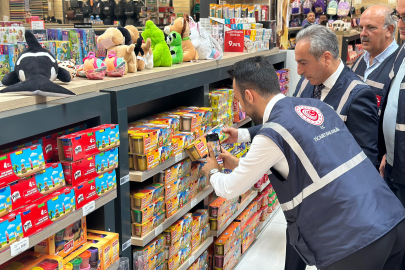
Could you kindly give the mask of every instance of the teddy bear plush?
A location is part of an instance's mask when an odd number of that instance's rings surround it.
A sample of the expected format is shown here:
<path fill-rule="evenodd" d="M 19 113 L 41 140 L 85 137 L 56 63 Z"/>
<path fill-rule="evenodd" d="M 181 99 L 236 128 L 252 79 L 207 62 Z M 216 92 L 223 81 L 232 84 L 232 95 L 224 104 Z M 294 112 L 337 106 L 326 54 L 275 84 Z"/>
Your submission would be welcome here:
<path fill-rule="evenodd" d="M 144 40 L 150 38 L 152 47 L 153 55 L 153 61 L 155 67 L 163 66 L 170 67 L 172 64 L 172 59 L 169 48 L 166 43 L 165 40 L 163 31 L 158 28 L 152 21 L 148 20 L 145 25 L 145 29 L 141 34 Z"/>
<path fill-rule="evenodd" d="M 183 62 L 187 62 L 195 60 L 198 60 L 199 58 L 198 54 L 193 45 L 190 39 L 190 33 L 189 18 L 187 14 L 184 14 L 182 19 L 181 17 L 176 19 L 171 25 L 167 26 L 164 28 L 164 32 L 168 35 L 172 32 L 174 31 L 180 33 L 182 40 L 183 58 Z"/>
<path fill-rule="evenodd" d="M 145 43 L 142 44 L 142 48 L 144 52 L 144 58 L 146 59 L 145 64 L 146 62 L 146 68 L 148 69 L 152 69 L 153 67 L 153 52 L 151 42 L 152 41 L 148 38 Z"/>
<path fill-rule="evenodd" d="M 167 36 L 166 41 L 169 46 L 170 46 L 170 50 L 173 64 L 177 64 L 183 62 L 183 58 L 182 41 L 180 34 L 174 31 Z"/>
<path fill-rule="evenodd" d="M 103 45 L 107 50 L 107 56 L 111 51 L 115 52 L 116 57 L 120 58 L 124 58 L 124 59 L 127 64 L 127 70 L 129 73 L 133 73 L 137 71 L 137 59 L 134 50 L 135 50 L 135 46 L 131 37 L 131 34 L 129 30 L 123 27 L 119 27 L 117 28 L 108 28 L 102 35 L 98 37 L 97 42 Z"/>

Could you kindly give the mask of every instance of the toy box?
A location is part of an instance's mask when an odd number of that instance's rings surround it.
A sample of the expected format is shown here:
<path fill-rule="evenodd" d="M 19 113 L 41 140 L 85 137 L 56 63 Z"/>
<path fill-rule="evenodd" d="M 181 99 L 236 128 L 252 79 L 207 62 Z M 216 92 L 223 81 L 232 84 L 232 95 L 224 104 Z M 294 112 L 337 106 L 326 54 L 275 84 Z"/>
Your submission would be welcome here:
<path fill-rule="evenodd" d="M 179 167 L 178 174 L 178 178 L 180 178 L 190 173 L 191 173 L 191 165 L 192 163 L 190 159 L 188 158 L 180 162 L 181 166 Z"/>
<path fill-rule="evenodd" d="M 47 269 L 62 270 L 63 268 L 63 260 L 61 257 L 53 255 L 43 255 L 38 258 L 37 259 L 26 264 L 21 268 L 19 268 L 20 270 L 41 269 Z"/>
<path fill-rule="evenodd" d="M 0 186 L 10 183 L 21 178 L 26 177 L 33 174 L 45 169 L 45 163 L 43 155 L 42 148 L 38 145 L 33 145 L 35 146 L 28 147 L 0 156 Z"/>
<path fill-rule="evenodd" d="M 192 250 L 191 244 L 189 245 L 184 248 L 179 252 L 180 256 L 180 265 L 181 265 L 187 260 L 188 260 L 191 254 Z"/>
<path fill-rule="evenodd" d="M 154 215 L 148 220 L 141 224 L 132 223 L 132 235 L 138 237 L 143 237 L 151 231 L 161 224 L 162 224 L 165 219 L 165 213 L 164 211 Z"/>
<path fill-rule="evenodd" d="M 42 254 L 53 255 L 57 255 L 63 258 L 67 256 L 75 250 L 82 245 L 87 242 L 87 228 L 86 217 L 82 217 L 82 218 L 48 238 L 42 241 L 35 246 L 34 247 L 34 251 Z"/>
<path fill-rule="evenodd" d="M 130 153 L 141 155 L 144 155 L 154 150 L 158 147 L 158 130 L 146 129 L 132 134 L 129 138 Z"/>
<path fill-rule="evenodd" d="M 161 147 L 172 142 L 173 130 L 170 125 L 159 124 L 159 122 L 163 123 L 165 121 L 158 121 L 154 120 L 156 121 L 151 121 L 151 123 L 156 124 L 155 126 L 150 128 L 152 130 L 157 130 L 157 138 L 158 142 L 157 143 L 157 147 Z"/>
<path fill-rule="evenodd" d="M 210 217 L 215 218 L 222 215 L 228 208 L 229 210 L 231 203 L 232 205 L 233 200 L 228 200 L 220 197 L 216 199 L 209 205 L 208 209 Z"/>
<path fill-rule="evenodd" d="M 4 43 L 5 44 L 10 43 L 9 36 L 9 27 L 0 27 L 0 43 Z"/>
<path fill-rule="evenodd" d="M 116 176 L 115 169 L 111 171 L 107 172 L 95 178 L 96 190 L 98 196 L 100 197 L 106 194 L 117 187 Z"/>
<path fill-rule="evenodd" d="M 70 44 L 71 54 L 71 58 L 75 60 L 77 64 L 78 63 L 83 63 L 82 51 L 81 51 L 79 34 L 74 30 L 69 30 L 68 33 Z"/>
<path fill-rule="evenodd" d="M 157 213 L 164 211 L 164 198 L 159 198 L 159 199 L 147 206 L 147 207 L 140 210 L 132 210 L 131 213 L 132 222 L 135 223 L 141 224 Z"/>
<path fill-rule="evenodd" d="M 208 224 L 203 228 L 201 229 L 200 234 L 199 232 L 201 238 L 201 242 L 203 242 L 209 237 L 210 231 L 210 225 Z"/>
<path fill-rule="evenodd" d="M 189 174 L 186 175 L 178 179 L 179 185 L 179 191 L 184 191 L 188 189 L 190 185 L 191 175 Z"/>
<path fill-rule="evenodd" d="M 201 137 L 197 139 L 192 143 L 192 144 L 185 149 L 188 155 L 192 161 L 196 161 L 203 158 L 207 156 L 208 152 L 207 144 L 206 141 L 205 137 Z"/>
<path fill-rule="evenodd" d="M 51 193 L 65 186 L 66 185 L 62 167 L 63 166 L 59 163 L 49 163 L 47 164 L 46 165 L 46 169 L 42 171 L 35 175 L 36 185 L 38 190 L 42 195 L 46 195 Z"/>
<path fill-rule="evenodd" d="M 192 224 L 192 235 L 193 237 L 197 235 L 203 227 L 204 228 L 208 223 L 208 212 L 206 211 L 204 212 L 205 209 L 197 210 L 198 211 L 202 211 L 193 213 L 192 218 L 193 219 Z"/>
<path fill-rule="evenodd" d="M 39 258 L 44 255 L 39 253 L 30 251 L 26 251 L 12 258 L 0 266 L 0 269 L 7 269 L 12 268 L 12 270 L 14 266 L 23 267 L 30 265 Z"/>
<path fill-rule="evenodd" d="M 191 233 L 192 227 L 192 215 L 191 213 L 187 213 L 182 217 L 178 220 L 183 222 L 183 226 L 182 235 L 186 235 L 187 233 Z M 191 240 L 191 236 L 190 234 L 190 238 Z"/>
<path fill-rule="evenodd" d="M 23 236 L 22 223 L 21 218 L 19 213 L 13 212 L 1 218 L 0 219 L 0 251 L 5 249 L 15 242 L 19 241 Z"/>
<path fill-rule="evenodd" d="M 119 259 L 119 234 L 117 233 L 108 232 L 95 230 L 89 230 L 91 229 L 87 230 L 88 234 L 88 236 L 94 236 L 109 240 L 112 252 L 111 255 L 111 263 L 113 263 Z"/>
<path fill-rule="evenodd" d="M 87 129 L 82 131 L 63 136 L 58 138 L 58 147 L 59 157 L 60 161 L 76 161 L 86 157 L 106 151 L 119 146 L 120 145 L 119 136 L 119 126 L 115 124 L 104 124 L 106 125 L 101 125 L 94 128 Z"/>
<path fill-rule="evenodd" d="M 89 269 L 91 267 L 95 269 L 104 270 L 106 270 L 111 263 L 112 262 L 107 262 L 105 256 L 104 252 L 105 244 L 104 242 L 99 242 L 97 243 L 86 243 L 80 248 L 71 253 L 71 254 L 63 259 L 63 262 L 65 265 L 73 260 L 77 257 L 84 253 L 91 253 L 89 254 L 90 256 L 93 252 L 95 254 L 94 258 L 94 262 L 92 257 L 90 257 L 89 262 L 93 264 L 94 265 L 89 265 Z"/>
<path fill-rule="evenodd" d="M 47 200 L 47 205 L 49 216 L 51 221 L 54 222 L 61 219 L 66 215 L 76 210 L 75 197 L 74 189 L 72 188 L 65 188 L 65 189 L 55 193 L 51 194 L 53 197 L 49 200 Z"/>
<path fill-rule="evenodd" d="M 6 74 L 10 72 L 9 56 L 7 55 L 2 55 L 0 52 L 0 86 L 2 85 L 1 82 L 2 79 L 5 75 Z"/>
<path fill-rule="evenodd" d="M 181 165 L 182 164 L 178 163 L 165 170 L 161 173 L 159 175 L 158 182 L 164 184 L 168 184 L 178 179 L 178 170 Z"/>
<path fill-rule="evenodd" d="M 10 45 L 6 45 L 5 47 L 9 57 L 9 60 L 10 72 L 13 71 L 14 71 L 15 65 L 16 62 L 19 54 L 18 50 L 18 46 L 17 44 L 14 44 Z"/>
<path fill-rule="evenodd" d="M 173 270 L 177 269 L 180 265 L 180 263 L 181 251 L 178 252 L 180 253 L 178 253 L 171 258 L 171 259 L 167 261 L 167 270 Z"/>
<path fill-rule="evenodd" d="M 92 236 L 88 236 L 88 243 L 96 243 L 101 245 L 101 249 L 103 250 L 104 263 L 104 267 L 107 267 L 111 265 L 112 263 L 112 256 L 113 250 L 112 252 L 110 241 L 107 239 L 102 238 L 100 237 Z M 98 255 L 98 252 L 96 253 L 96 249 L 92 248 L 90 251 L 93 253 L 95 253 Z M 97 260 L 93 260 L 93 263 L 92 261 L 93 265 L 97 264 L 94 262 Z"/>
<path fill-rule="evenodd" d="M 240 223 L 238 222 L 232 222 L 228 227 L 220 236 L 214 243 L 215 249 L 215 254 L 218 255 L 222 255 L 227 254 L 231 247 L 235 244 L 234 242 L 241 237 L 241 230 Z"/>
<path fill-rule="evenodd" d="M 71 59 L 71 52 L 69 44 L 69 41 L 56 41 L 54 42 L 55 46 L 55 50 L 56 54 L 55 56 L 57 59 L 58 60 L 63 61 Z"/>
<path fill-rule="evenodd" d="M 160 149 L 155 149 L 150 152 L 144 155 L 134 155 L 130 154 L 130 159 L 129 157 L 130 163 L 130 168 L 135 170 L 142 171 L 150 170 L 154 168 L 160 164 L 161 156 L 160 157 L 161 152 Z"/>
<path fill-rule="evenodd" d="M 157 183 L 155 183 L 144 189 L 138 192 L 131 194 L 131 208 L 134 209 L 142 209 L 149 205 L 153 202 L 164 196 L 164 188 L 163 184 Z"/>
<path fill-rule="evenodd" d="M 177 194 L 169 199 L 166 200 L 166 218 L 168 218 L 174 215 L 179 209 L 180 199 L 181 195 L 182 194 L 178 193 Z"/>
<path fill-rule="evenodd" d="M 173 149 L 174 155 L 181 153 L 186 148 L 194 141 L 194 134 L 190 132 L 182 132 L 184 133 L 175 134 L 172 139 Z"/>
<path fill-rule="evenodd" d="M 161 234 L 149 243 L 147 246 L 143 247 L 135 247 L 133 252 L 134 264 L 138 265 L 138 263 L 142 263 L 146 257 L 147 261 L 148 260 L 154 256 L 154 255 L 163 251 L 166 246 L 166 241 L 164 235 Z"/>
<path fill-rule="evenodd" d="M 63 169 L 67 183 L 73 186 L 84 181 L 92 179 L 100 175 L 113 170 L 118 167 L 118 148 L 113 148 L 113 149 L 97 154 L 91 156 L 74 162 L 62 162 Z"/>
<path fill-rule="evenodd" d="M 174 134 L 178 132 L 179 132 L 180 120 L 180 118 L 179 117 L 174 115 L 170 116 L 169 115 L 165 115 L 160 118 L 157 118 L 156 121 L 165 121 L 164 125 L 165 124 L 170 125 L 173 131 L 173 135 Z"/>

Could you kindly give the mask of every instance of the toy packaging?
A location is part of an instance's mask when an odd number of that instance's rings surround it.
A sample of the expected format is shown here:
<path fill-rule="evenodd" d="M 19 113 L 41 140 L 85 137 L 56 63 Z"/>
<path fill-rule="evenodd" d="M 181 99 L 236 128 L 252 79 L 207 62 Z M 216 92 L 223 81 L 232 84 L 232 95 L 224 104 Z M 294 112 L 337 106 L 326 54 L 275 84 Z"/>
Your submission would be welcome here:
<path fill-rule="evenodd" d="M 106 151 L 119 146 L 120 145 L 119 136 L 119 126 L 115 124 L 104 124 L 106 125 L 101 125 L 94 128 L 87 129 L 79 132 L 63 136 L 58 138 L 58 143 L 59 159 L 62 161 L 76 161 L 86 157 Z"/>
<path fill-rule="evenodd" d="M 61 61 L 64 61 L 72 58 L 71 55 L 71 50 L 69 45 L 69 41 L 56 41 L 54 42 L 55 46 L 55 54 L 56 52 L 55 58 Z"/>
<path fill-rule="evenodd" d="M 14 212 L 1 218 L 0 219 L 0 251 L 10 247 L 11 244 L 20 240 L 23 236 L 22 224 L 20 214 Z"/>
<path fill-rule="evenodd" d="M 185 149 L 188 155 L 192 161 L 197 161 L 207 156 L 208 152 L 207 144 L 206 141 L 205 137 L 201 137 L 197 139 L 196 139 L 192 144 Z"/>
<path fill-rule="evenodd" d="M 82 217 L 82 218 L 48 238 L 44 240 L 39 243 L 34 247 L 34 251 L 42 254 L 53 255 L 57 255 L 63 258 L 66 257 L 75 250 L 82 245 L 87 242 L 87 228 L 86 217 Z"/>
<path fill-rule="evenodd" d="M 25 148 L 0 156 L 0 186 L 10 183 L 21 178 L 26 177 L 33 174 L 45 169 L 45 163 L 43 155 L 42 149 L 39 145 L 35 145 L 30 147 Z"/>
<path fill-rule="evenodd" d="M 109 250 L 104 241 L 101 241 L 97 243 L 87 243 L 78 249 L 73 252 L 62 260 L 65 265 L 70 262 L 74 265 L 79 263 L 75 261 L 77 257 L 81 258 L 80 267 L 83 267 L 80 269 L 88 269 L 93 268 L 95 269 L 106 270 L 111 263 L 112 262 L 107 260 L 111 257 L 109 255 L 110 250 Z M 107 249 L 107 257 L 104 251 L 105 249 Z"/>
<path fill-rule="evenodd" d="M 163 211 L 153 216 L 148 220 L 145 222 L 141 224 L 132 223 L 132 235 L 138 237 L 143 237 L 151 231 L 161 224 L 162 224 L 165 219 L 165 212 Z"/>
<path fill-rule="evenodd" d="M 154 215 L 158 214 L 160 212 L 164 211 L 164 198 L 160 198 L 154 202 L 141 210 L 132 210 L 131 212 L 132 222 L 141 224 L 143 223 Z"/>
<path fill-rule="evenodd" d="M 172 140 L 173 144 L 173 149 L 174 155 L 181 153 L 184 149 L 188 147 L 194 140 L 194 134 L 192 133 L 184 132 L 182 133 L 176 134 L 174 135 Z"/>
<path fill-rule="evenodd" d="M 99 176 L 95 178 L 95 183 L 97 195 L 100 197 L 106 194 L 117 187 L 116 176 L 115 170 L 113 170 Z"/>
<path fill-rule="evenodd" d="M 118 233 L 107 232 L 103 231 L 93 230 L 88 229 L 90 230 L 87 230 L 88 234 L 88 237 L 94 236 L 95 237 L 99 237 L 108 240 L 110 245 L 111 255 L 111 263 L 112 263 L 116 262 L 119 258 L 119 237 Z"/>
<path fill-rule="evenodd" d="M 36 252 L 28 251 L 26 251 L 12 258 L 6 262 L 1 265 L 1 268 L 4 269 L 11 268 L 15 265 L 21 267 L 25 267 L 30 265 L 34 262 L 39 258 L 43 256 L 44 255 Z"/>
<path fill-rule="evenodd" d="M 53 192 L 65 186 L 66 185 L 63 171 L 62 166 L 60 163 L 49 163 L 46 165 L 46 169 L 42 171 L 35 175 L 36 185 L 38 189 L 39 192 L 43 195 L 45 195 Z"/>
<path fill-rule="evenodd" d="M 7 55 L 2 55 L 0 52 L 0 86 L 2 85 L 1 82 L 1 81 L 5 74 L 9 73 L 10 71 L 9 56 Z"/>
<path fill-rule="evenodd" d="M 180 200 L 181 195 L 182 194 L 178 193 L 172 197 L 171 198 L 166 200 L 166 217 L 168 218 L 174 215 L 179 210 Z"/>
<path fill-rule="evenodd" d="M 164 196 L 164 188 L 163 184 L 155 183 L 157 184 L 153 184 L 146 188 L 135 193 L 131 194 L 131 208 L 137 210 L 142 209 Z"/>

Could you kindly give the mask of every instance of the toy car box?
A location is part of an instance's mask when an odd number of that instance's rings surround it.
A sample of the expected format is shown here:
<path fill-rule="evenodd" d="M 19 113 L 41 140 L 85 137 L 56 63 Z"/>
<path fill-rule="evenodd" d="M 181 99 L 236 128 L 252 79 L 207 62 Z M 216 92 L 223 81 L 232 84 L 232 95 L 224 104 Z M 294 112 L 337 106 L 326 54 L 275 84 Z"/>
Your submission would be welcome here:
<path fill-rule="evenodd" d="M 120 145 L 119 130 L 119 126 L 116 124 L 107 124 L 99 126 L 63 136 L 58 138 L 58 147 L 59 157 L 60 161 L 68 161 L 70 162 L 79 160 L 86 157 L 106 151 L 119 146 Z"/>
<path fill-rule="evenodd" d="M 62 165 L 66 180 L 68 184 L 74 186 L 84 181 L 88 180 L 93 179 L 98 176 L 112 170 L 116 169 L 118 166 L 118 148 L 114 148 L 98 154 L 73 162 L 63 162 Z"/>
<path fill-rule="evenodd" d="M 33 145 L 33 146 L 25 148 L 0 156 L 0 186 L 8 184 L 21 178 L 27 177 L 40 171 L 45 169 L 45 163 L 43 154 L 42 149 L 39 145 Z"/>
<path fill-rule="evenodd" d="M 87 242 L 87 228 L 86 217 L 82 217 L 82 218 L 65 228 L 62 228 L 61 231 L 42 241 L 35 246 L 34 247 L 34 251 L 42 254 L 53 255 L 57 255 L 63 258 L 67 256 L 75 250 L 82 245 Z"/>

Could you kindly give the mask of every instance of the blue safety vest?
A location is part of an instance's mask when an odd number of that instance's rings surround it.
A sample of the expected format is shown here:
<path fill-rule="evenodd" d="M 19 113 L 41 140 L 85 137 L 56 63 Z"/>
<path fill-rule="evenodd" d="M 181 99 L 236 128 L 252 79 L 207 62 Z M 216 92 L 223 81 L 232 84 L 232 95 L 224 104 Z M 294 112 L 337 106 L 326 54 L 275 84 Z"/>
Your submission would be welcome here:
<path fill-rule="evenodd" d="M 396 124 L 395 137 L 394 162 L 392 171 L 391 180 L 405 185 L 405 76 L 401 82 L 399 95 L 398 102 L 398 108 Z M 396 55 L 394 65 L 390 72 L 391 81 L 388 77 L 385 86 L 384 91 L 389 92 L 392 83 L 400 67 L 405 56 L 405 43 L 400 49 Z"/>
<path fill-rule="evenodd" d="M 393 66 L 393 64 L 399 48 L 394 52 L 381 63 L 376 69 L 371 72 L 367 78 L 366 83 L 374 92 L 376 96 L 377 102 L 378 112 L 378 116 L 382 115 L 381 114 L 381 108 L 385 101 L 388 92 L 384 86 L 386 83 L 390 83 L 392 79 L 390 72 Z M 364 54 L 353 64 L 352 71 L 364 81 L 364 74 L 367 68 L 367 64 L 364 58 Z M 390 80 L 386 80 L 389 76 Z"/>
<path fill-rule="evenodd" d="M 333 107 L 333 108 L 339 115 L 345 123 L 347 119 L 347 114 L 349 110 L 351 103 L 356 94 L 362 89 L 369 88 L 364 82 L 359 79 L 357 75 L 353 72 L 346 66 L 345 66 L 341 74 L 335 84 L 330 91 L 323 101 Z M 311 85 L 308 80 L 302 77 L 297 85 L 296 90 L 294 94 L 295 97 L 312 98 L 315 86 Z"/>
<path fill-rule="evenodd" d="M 277 102 L 271 112 L 269 119 L 258 133 L 268 137 L 275 142 L 284 154 L 289 166 L 289 173 L 286 179 L 273 169 L 272 184 L 276 192 L 287 221 L 290 242 L 307 264 L 323 268 L 359 250 L 377 240 L 398 224 L 405 216 L 405 210 L 400 202 L 388 187 L 365 154 L 358 145 L 345 125 L 328 105 L 316 99 L 289 98 L 287 97 Z"/>

